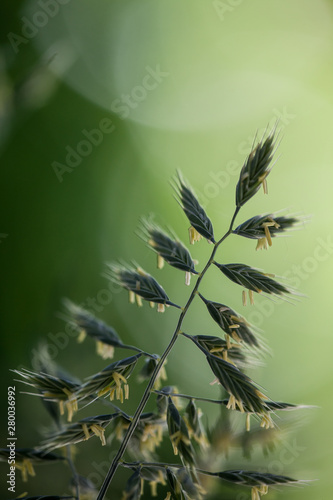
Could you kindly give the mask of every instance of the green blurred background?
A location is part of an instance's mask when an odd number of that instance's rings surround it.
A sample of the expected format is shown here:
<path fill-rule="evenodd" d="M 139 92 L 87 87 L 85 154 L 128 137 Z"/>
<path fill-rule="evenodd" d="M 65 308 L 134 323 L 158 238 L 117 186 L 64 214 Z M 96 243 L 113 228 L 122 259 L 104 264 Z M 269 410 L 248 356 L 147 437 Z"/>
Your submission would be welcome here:
<path fill-rule="evenodd" d="M 57 316 L 63 296 L 88 306 L 117 330 L 125 341 L 160 354 L 166 345 L 178 316 L 176 309 L 159 316 L 147 307 L 128 306 L 127 295 L 111 288 L 102 275 L 106 261 L 134 259 L 156 276 L 174 302 L 184 304 L 189 291 L 183 284 L 183 274 L 171 269 L 155 272 L 155 257 L 136 236 L 139 216 L 154 213 L 158 222 L 171 225 L 182 240 L 187 242 L 187 222 L 174 198 L 169 182 L 179 167 L 198 192 L 219 236 L 227 229 L 232 212 L 238 173 L 255 136 L 278 121 L 281 140 L 277 155 L 278 161 L 268 180 L 269 197 L 260 192 L 240 212 L 238 223 L 256 214 L 281 210 L 312 216 L 311 223 L 289 237 L 276 240 L 269 251 L 255 252 L 255 243 L 232 236 L 218 255 L 223 262 L 243 262 L 289 278 L 305 297 L 295 305 L 257 297 L 255 307 L 242 307 L 239 288 L 211 270 L 202 287 L 209 299 L 226 302 L 260 327 L 275 355 L 251 375 L 276 400 L 316 405 L 320 408 L 287 416 L 289 433 L 285 441 L 296 444 L 286 461 L 284 440 L 268 459 L 257 449 L 251 462 L 237 450 L 225 462 L 225 468 L 251 468 L 265 466 L 269 471 L 317 481 L 302 489 L 287 488 L 269 492 L 267 499 L 329 499 L 332 483 L 332 321 L 330 311 L 332 304 L 333 233 L 331 196 L 333 175 L 333 1 L 241 1 L 72 0 L 38 1 L 6 3 L 1 5 L 0 92 L 1 134 L 1 222 L 0 229 L 1 283 L 2 429 L 6 430 L 6 392 L 14 377 L 9 368 L 28 367 L 38 342 L 44 338 L 54 359 L 66 369 L 82 378 L 102 369 L 106 363 L 92 353 L 92 341 L 78 345 L 74 339 L 63 338 L 64 324 Z M 209 386 L 211 376 L 200 353 L 181 340 L 168 361 L 169 382 L 192 394 L 216 396 L 216 387 Z M 18 393 L 16 398 L 18 447 L 35 446 L 50 422 L 40 402 Z M 24 485 L 17 474 L 17 494 L 59 494 L 66 491 L 70 473 L 62 466 L 36 468 L 37 476 Z M 102 462 L 104 470 L 93 477 L 98 484 L 112 452 L 92 440 L 80 446 L 76 464 L 82 475 L 90 476 Z M 186 320 L 186 330 L 193 333 L 219 334 L 199 303 Z M 202 241 L 190 250 L 202 266 L 211 249 Z M 120 498 L 126 474 L 121 471 L 108 498 Z M 129 412 L 133 410 L 144 386 L 133 386 Z M 83 146 L 81 141 L 101 126 L 103 131 L 92 136 L 97 145 Z M 4 480 L 8 465 L 1 464 L 3 497 L 9 497 Z M 223 498 L 249 498 L 229 489 Z M 64 169 L 68 153 L 73 165 Z M 216 415 L 215 407 L 208 418 L 211 423 Z"/>

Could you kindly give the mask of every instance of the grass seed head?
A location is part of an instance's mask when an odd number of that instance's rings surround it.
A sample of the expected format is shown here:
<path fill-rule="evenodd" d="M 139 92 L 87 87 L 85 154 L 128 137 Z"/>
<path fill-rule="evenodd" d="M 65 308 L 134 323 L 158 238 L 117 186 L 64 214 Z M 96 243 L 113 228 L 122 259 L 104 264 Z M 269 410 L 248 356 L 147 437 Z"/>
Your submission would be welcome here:
<path fill-rule="evenodd" d="M 259 293 L 263 292 L 272 295 L 281 296 L 294 293 L 295 292 L 282 284 L 271 278 L 272 275 L 263 272 L 244 264 L 233 263 L 224 265 L 213 262 L 222 272 L 228 278 L 235 283 L 253 292 Z M 250 296 L 251 302 L 253 301 L 252 295 Z"/>
<path fill-rule="evenodd" d="M 230 409 L 235 409 L 238 407 L 242 412 L 245 406 L 252 412 L 261 415 L 265 414 L 266 412 L 263 399 L 264 395 L 259 391 L 250 378 L 233 365 L 226 361 L 213 355 L 207 355 L 206 357 L 212 371 L 218 381 L 230 395 L 228 404 Z"/>
<path fill-rule="evenodd" d="M 186 423 L 180 414 L 173 402 L 171 398 L 172 397 L 168 397 L 167 420 L 168 427 L 170 439 L 172 444 L 175 455 L 179 455 L 184 465 L 191 467 L 195 465 L 195 458 L 194 450 L 190 438 L 188 429 Z"/>
<path fill-rule="evenodd" d="M 288 217 L 284 216 L 279 216 L 276 214 L 267 214 L 263 215 L 259 215 L 251 218 L 246 221 L 233 230 L 233 233 L 248 238 L 257 240 L 256 250 L 263 249 L 268 249 L 269 246 L 272 246 L 272 238 L 273 238 L 287 232 L 301 224 L 302 220 L 301 218 L 292 216 Z"/>
<path fill-rule="evenodd" d="M 136 468 L 138 469 L 131 475 L 126 484 L 125 490 L 123 493 L 122 500 L 138 500 L 140 499 L 143 492 L 143 488 L 144 482 L 141 476 L 141 472 L 140 468 Z"/>
<path fill-rule="evenodd" d="M 104 432 L 107 426 L 119 416 L 119 413 L 113 413 L 115 414 L 101 415 L 85 418 L 74 423 L 65 425 L 58 431 L 49 435 L 47 439 L 43 441 L 41 445 L 38 449 L 43 452 L 48 452 L 58 448 L 76 444 L 89 439 L 94 436 L 98 436 L 100 438 L 102 445 L 105 445 L 105 441 Z"/>
<path fill-rule="evenodd" d="M 89 336 L 94 339 L 98 343 L 113 347 L 119 347 L 123 345 L 116 331 L 101 320 L 96 318 L 93 314 L 68 300 L 65 300 L 64 303 L 70 316 L 68 321 L 76 328 L 80 335 L 84 334 Z M 98 347 L 99 353 L 102 353 L 102 348 Z"/>
<path fill-rule="evenodd" d="M 246 320 L 229 307 L 223 304 L 205 299 L 200 293 L 199 295 L 205 304 L 210 315 L 223 331 L 231 337 L 237 342 L 242 341 L 252 347 L 259 347 L 259 343 Z"/>
<path fill-rule="evenodd" d="M 175 180 L 175 188 L 179 202 L 191 225 L 190 230 L 190 243 L 192 244 L 197 241 L 198 241 L 203 237 L 209 241 L 215 243 L 213 227 L 211 222 L 202 206 L 200 204 L 194 192 L 184 180 L 178 171 L 178 176 Z"/>
<path fill-rule="evenodd" d="M 96 395 L 100 397 L 109 394 L 112 401 L 115 398 L 122 402 L 126 399 L 128 399 L 128 384 L 127 380 L 131 374 L 138 360 L 142 354 L 138 354 L 112 363 L 96 374 L 88 378 L 86 382 L 80 386 L 75 395 L 79 401 Z"/>
<path fill-rule="evenodd" d="M 236 187 L 236 206 L 239 208 L 252 198 L 263 185 L 263 192 L 267 194 L 267 177 L 271 170 L 271 163 L 273 156 L 275 145 L 275 137 L 273 130 L 266 139 L 262 139 L 252 150 L 245 162 L 241 170 L 238 183 Z"/>
<path fill-rule="evenodd" d="M 198 274 L 195 270 L 194 263 L 188 250 L 178 239 L 168 234 L 153 222 L 143 219 L 142 221 L 143 229 L 143 233 L 148 244 L 158 255 L 158 268 L 162 269 L 164 261 L 170 265 L 187 273 Z"/>
<path fill-rule="evenodd" d="M 137 297 L 138 305 L 141 305 L 141 298 L 151 303 L 157 303 L 159 306 L 159 312 L 163 312 L 161 307 L 170 305 L 179 308 L 176 304 L 172 303 L 164 290 L 154 278 L 139 267 L 135 268 L 131 266 L 126 266 L 118 264 L 108 264 L 109 272 L 106 273 L 107 277 L 129 291 L 130 295 L 130 302 L 132 302 L 134 295 Z"/>

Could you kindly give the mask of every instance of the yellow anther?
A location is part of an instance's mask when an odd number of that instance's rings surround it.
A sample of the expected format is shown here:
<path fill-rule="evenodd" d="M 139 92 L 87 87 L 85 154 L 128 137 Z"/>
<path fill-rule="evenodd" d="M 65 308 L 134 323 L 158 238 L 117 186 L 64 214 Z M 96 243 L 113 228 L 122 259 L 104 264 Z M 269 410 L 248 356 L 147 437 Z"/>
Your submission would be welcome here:
<path fill-rule="evenodd" d="M 135 293 L 131 290 L 129 290 L 129 301 L 130 303 L 134 303 L 135 301 Z"/>
<path fill-rule="evenodd" d="M 231 345 L 230 340 L 230 336 L 227 334 L 225 334 L 225 338 L 227 346 L 227 349 L 230 349 Z"/>
<path fill-rule="evenodd" d="M 67 388 L 63 388 L 63 392 L 67 395 L 68 399 L 69 400 L 65 402 L 65 404 L 68 414 L 68 421 L 71 422 L 72 420 L 73 415 L 77 410 L 78 412 L 78 404 L 77 400 L 73 395 Z"/>
<path fill-rule="evenodd" d="M 138 274 L 144 277 L 148 276 L 147 275 L 147 274 L 139 265 L 136 270 Z"/>
<path fill-rule="evenodd" d="M 242 340 L 239 336 L 236 331 L 233 331 L 232 333 L 232 337 L 236 342 L 240 343 Z"/>
<path fill-rule="evenodd" d="M 90 427 L 91 430 L 96 436 L 100 438 L 103 447 L 106 443 L 105 434 L 104 436 L 105 429 L 101 426 L 97 424 L 92 424 Z"/>
<path fill-rule="evenodd" d="M 268 400 L 268 397 L 260 391 L 258 390 L 256 390 L 256 393 L 258 397 L 264 400 Z"/>
<path fill-rule="evenodd" d="M 280 226 L 272 217 L 268 217 L 268 219 L 272 224 L 272 225 L 278 229 L 279 227 L 280 229 Z"/>
<path fill-rule="evenodd" d="M 264 248 L 265 249 L 267 250 L 268 246 L 266 237 L 262 238 L 259 238 L 257 243 L 256 250 L 260 250 Z"/>
<path fill-rule="evenodd" d="M 263 485 L 259 487 L 258 490 L 259 491 L 261 495 L 266 495 L 268 492 L 268 485 Z"/>
<path fill-rule="evenodd" d="M 30 476 L 35 476 L 35 473 L 32 462 L 28 459 L 24 459 L 23 462 L 24 466 L 26 467 L 27 471 Z"/>
<path fill-rule="evenodd" d="M 15 467 L 21 471 L 22 477 L 22 481 L 25 482 L 28 480 L 28 475 L 33 476 L 35 476 L 35 472 L 32 464 L 30 460 L 30 459 L 25 458 L 21 463 L 15 463 Z"/>
<path fill-rule="evenodd" d="M 268 187 L 266 177 L 263 181 L 262 186 L 263 184 L 263 188 L 264 194 L 268 194 Z"/>
<path fill-rule="evenodd" d="M 60 400 L 62 401 L 59 401 L 59 405 L 60 415 L 64 415 L 64 401 Z"/>
<path fill-rule="evenodd" d="M 250 413 L 247 413 L 246 418 L 246 431 L 250 431 Z"/>
<path fill-rule="evenodd" d="M 252 487 L 251 492 L 251 500 L 260 500 L 260 495 L 257 487 Z"/>
<path fill-rule="evenodd" d="M 223 352 L 224 350 L 224 348 L 222 347 L 214 347 L 216 348 L 212 348 L 210 351 L 210 353 L 214 354 L 215 353 Z"/>
<path fill-rule="evenodd" d="M 110 345 L 104 343 L 100 341 L 97 341 L 96 346 L 96 350 L 98 355 L 99 355 L 104 359 L 108 359 L 108 358 L 112 359 L 114 354 L 114 347 Z"/>
<path fill-rule="evenodd" d="M 162 269 L 164 266 L 164 258 L 160 255 L 158 253 L 157 258 L 157 267 L 158 269 Z"/>
<path fill-rule="evenodd" d="M 225 407 L 228 409 L 235 410 L 236 408 L 236 398 L 232 395 L 230 395 L 227 406 Z"/>
<path fill-rule="evenodd" d="M 180 431 L 177 431 L 177 432 L 170 436 L 171 442 L 173 449 L 175 455 L 178 455 L 178 450 L 177 445 L 179 444 L 180 438 Z"/>
<path fill-rule="evenodd" d="M 270 415 L 268 414 L 264 414 L 266 415 L 263 415 L 260 425 L 260 427 L 267 429 L 272 428 L 274 428 L 274 423 Z"/>
<path fill-rule="evenodd" d="M 84 433 L 85 437 L 85 440 L 88 440 L 90 436 L 90 435 L 87 424 L 83 423 L 82 425 L 82 429 Z"/>
<path fill-rule="evenodd" d="M 264 194 L 268 194 L 267 182 L 266 178 L 269 172 L 270 171 L 266 171 L 258 179 L 260 183 L 262 183 L 263 188 L 264 192 Z"/>
<path fill-rule="evenodd" d="M 226 407 L 227 409 L 236 410 L 237 407 L 237 405 L 241 412 L 243 412 L 245 411 L 241 400 L 236 399 L 234 395 L 230 394 L 228 403 Z"/>
<path fill-rule="evenodd" d="M 77 339 L 78 344 L 79 343 L 81 343 L 85 340 L 86 336 L 87 335 L 85 330 L 81 330 Z"/>
<path fill-rule="evenodd" d="M 268 227 L 273 225 L 273 223 L 264 223 L 263 225 L 265 233 L 266 238 L 269 246 L 272 246 L 272 242 L 271 235 Z"/>
<path fill-rule="evenodd" d="M 198 231 L 192 226 L 190 226 L 189 230 L 189 234 L 190 244 L 194 244 L 194 243 L 199 241 L 203 238 L 202 237 Z"/>
<path fill-rule="evenodd" d="M 165 310 L 165 305 L 162 303 L 158 303 L 157 310 L 157 312 L 163 313 Z"/>

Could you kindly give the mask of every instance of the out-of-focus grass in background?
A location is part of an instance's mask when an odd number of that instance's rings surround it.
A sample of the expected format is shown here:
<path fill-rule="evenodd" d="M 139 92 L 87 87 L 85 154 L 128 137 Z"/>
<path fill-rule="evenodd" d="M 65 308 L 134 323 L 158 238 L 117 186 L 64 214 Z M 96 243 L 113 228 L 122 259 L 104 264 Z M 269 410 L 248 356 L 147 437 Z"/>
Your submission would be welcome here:
<path fill-rule="evenodd" d="M 9 368 L 29 365 L 32 352 L 43 338 L 56 361 L 81 378 L 101 369 L 105 363 L 92 354 L 92 343 L 77 345 L 74 339 L 61 340 L 64 325 L 56 316 L 64 296 L 91 307 L 118 330 L 124 340 L 161 354 L 169 339 L 178 315 L 175 310 L 159 316 L 147 307 L 128 306 L 126 293 L 111 295 L 102 274 L 105 261 L 134 258 L 163 284 L 171 299 L 183 305 L 189 292 L 183 284 L 183 274 L 171 269 L 155 272 L 155 257 L 135 235 L 139 216 L 153 212 L 159 222 L 171 225 L 182 239 L 187 242 L 187 222 L 173 198 L 169 181 L 179 167 L 200 194 L 218 236 L 226 230 L 233 210 L 235 187 L 239 171 L 255 135 L 278 121 L 282 140 L 278 150 L 278 161 L 268 180 L 269 196 L 260 193 L 241 210 L 238 223 L 255 214 L 283 209 L 312 216 L 311 223 L 288 238 L 276 239 L 269 251 L 255 252 L 253 241 L 231 237 L 218 256 L 222 262 L 243 262 L 286 277 L 306 296 L 295 306 L 258 297 L 253 308 L 241 306 L 240 290 L 212 270 L 202 286 L 208 298 L 227 303 L 261 327 L 275 356 L 252 375 L 275 400 L 318 405 L 319 409 L 292 414 L 288 441 L 298 445 L 286 458 L 284 444 L 268 459 L 258 452 L 252 463 L 239 456 L 228 464 L 249 469 L 265 464 L 272 472 L 320 480 L 302 490 L 288 489 L 271 494 L 270 498 L 300 499 L 329 498 L 331 490 L 332 440 L 332 299 L 333 237 L 331 192 L 333 177 L 333 5 L 331 1 L 196 1 L 104 1 L 70 0 L 51 14 L 40 15 L 42 0 L 3 6 L 0 64 L 1 134 L 1 278 L 2 406 L 6 407 L 6 386 L 14 383 Z M 202 356 L 181 340 L 167 363 L 171 382 L 196 395 L 216 394 Z M 16 394 L 18 446 L 29 447 L 38 443 L 49 421 L 39 401 Z M 63 466 L 43 467 L 26 486 L 17 479 L 17 493 L 63 493 L 69 477 Z M 64 164 L 69 149 L 77 150 L 87 131 L 98 128 L 108 118 L 115 128 L 103 134 L 103 140 L 78 160 L 72 170 L 56 175 L 54 163 Z M 77 464 L 82 475 L 99 474 L 97 465 L 108 459 L 110 452 L 92 441 L 80 446 Z M 200 304 L 186 319 L 186 330 L 193 333 L 218 333 Z M 191 250 L 202 266 L 211 249 L 203 241 Z M 133 409 L 144 387 L 132 389 Z M 121 473 L 113 495 L 121 486 L 125 475 Z M 4 411 L 1 429 L 7 429 Z M 2 478 L 7 471 L 5 464 L 1 466 Z"/>

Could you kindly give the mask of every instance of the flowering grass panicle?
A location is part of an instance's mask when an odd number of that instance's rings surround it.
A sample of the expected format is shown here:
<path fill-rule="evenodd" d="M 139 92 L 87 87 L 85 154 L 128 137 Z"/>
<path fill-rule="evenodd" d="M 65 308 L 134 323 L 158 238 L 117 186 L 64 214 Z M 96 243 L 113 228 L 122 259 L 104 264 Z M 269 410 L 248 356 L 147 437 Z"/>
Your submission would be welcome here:
<path fill-rule="evenodd" d="M 260 443 L 266 454 L 274 451 L 279 430 L 275 423 L 275 413 L 308 408 L 303 405 L 272 400 L 261 387 L 244 372 L 248 369 L 264 365 L 262 360 L 268 349 L 255 327 L 242 316 L 222 288 L 217 297 L 208 299 L 200 287 L 210 268 L 221 279 L 227 278 L 243 288 L 243 304 L 246 305 L 246 290 L 253 305 L 255 293 L 283 298 L 297 292 L 250 264 L 223 262 L 216 255 L 228 236 L 257 240 L 257 249 L 272 247 L 272 239 L 300 225 L 301 218 L 271 213 L 255 215 L 233 227 L 241 209 L 262 187 L 267 195 L 267 178 L 271 170 L 276 141 L 275 129 L 254 145 L 241 170 L 237 185 L 234 211 L 225 233 L 217 237 L 212 222 L 192 188 L 179 171 L 173 181 L 176 197 L 189 225 L 190 245 L 205 238 L 211 245 L 206 262 L 200 269 L 187 248 L 171 229 L 164 230 L 150 217 L 141 219 L 139 235 L 157 255 L 157 271 L 163 279 L 165 264 L 185 273 L 185 285 L 190 286 L 191 275 L 195 281 L 183 306 L 171 301 L 159 281 L 135 263 L 129 264 L 121 262 L 107 264 L 106 277 L 129 292 L 129 303 L 142 306 L 144 300 L 161 312 L 170 306 L 178 310 L 178 318 L 173 332 L 163 353 L 159 355 L 145 352 L 138 346 L 125 344 L 114 328 L 81 307 L 68 300 L 64 302 L 66 311 L 63 316 L 77 335 L 79 343 L 89 336 L 103 360 L 115 357 L 115 361 L 82 381 L 67 374 L 44 356 L 40 371 L 14 370 L 23 384 L 30 386 L 43 402 L 53 422 L 53 430 L 40 444 L 31 449 L 23 449 L 18 452 L 16 467 L 21 469 L 24 480 L 35 473 L 32 464 L 51 463 L 57 460 L 64 460 L 72 472 L 71 498 L 82 500 L 87 497 L 103 500 L 108 491 L 114 500 L 143 500 L 147 494 L 166 500 L 209 500 L 213 491 L 222 498 L 228 483 L 236 492 L 243 491 L 249 500 L 258 500 L 268 493 L 269 488 L 300 485 L 305 482 L 285 475 L 275 474 L 242 466 L 231 470 L 227 467 L 229 454 L 236 448 L 242 448 L 244 456 L 250 458 L 253 443 Z M 194 363 L 199 375 L 203 367 L 211 372 L 205 384 L 214 386 L 215 400 L 205 395 L 181 393 L 174 385 L 165 385 L 167 377 L 165 367 L 168 357 L 180 337 L 204 355 L 206 362 L 185 360 L 178 369 L 186 370 L 186 363 Z M 108 443 L 112 449 L 113 458 L 98 493 L 88 480 L 77 472 L 72 451 L 75 446 L 84 449 L 84 442 L 96 436 L 103 447 Z M 202 320 L 190 332 L 183 329 L 184 318 L 203 302 L 207 314 L 204 330 Z M 133 385 L 135 376 L 145 387 L 134 412 L 128 410 L 129 382 Z M 127 470 L 128 476 L 121 495 L 116 498 L 113 489 L 113 478 L 119 466 Z M 98 402 L 112 408 L 110 413 L 78 418 L 78 412 Z M 213 426 L 208 416 L 211 405 L 218 405 L 220 415 Z M 234 423 L 242 416 L 245 423 L 237 434 Z M 0 460 L 7 460 L 10 450 L 0 450 Z M 124 358 L 121 354 L 123 348 L 134 352 Z M 52 452 L 56 449 L 63 449 L 63 456 Z M 51 491 L 53 499 L 64 498 Z M 173 456 L 170 462 L 159 457 Z M 250 426 L 251 416 L 257 425 Z M 68 421 L 63 421 L 66 408 Z M 155 334 L 162 330 L 160 322 Z M 196 405 L 203 403 L 204 411 Z"/>

